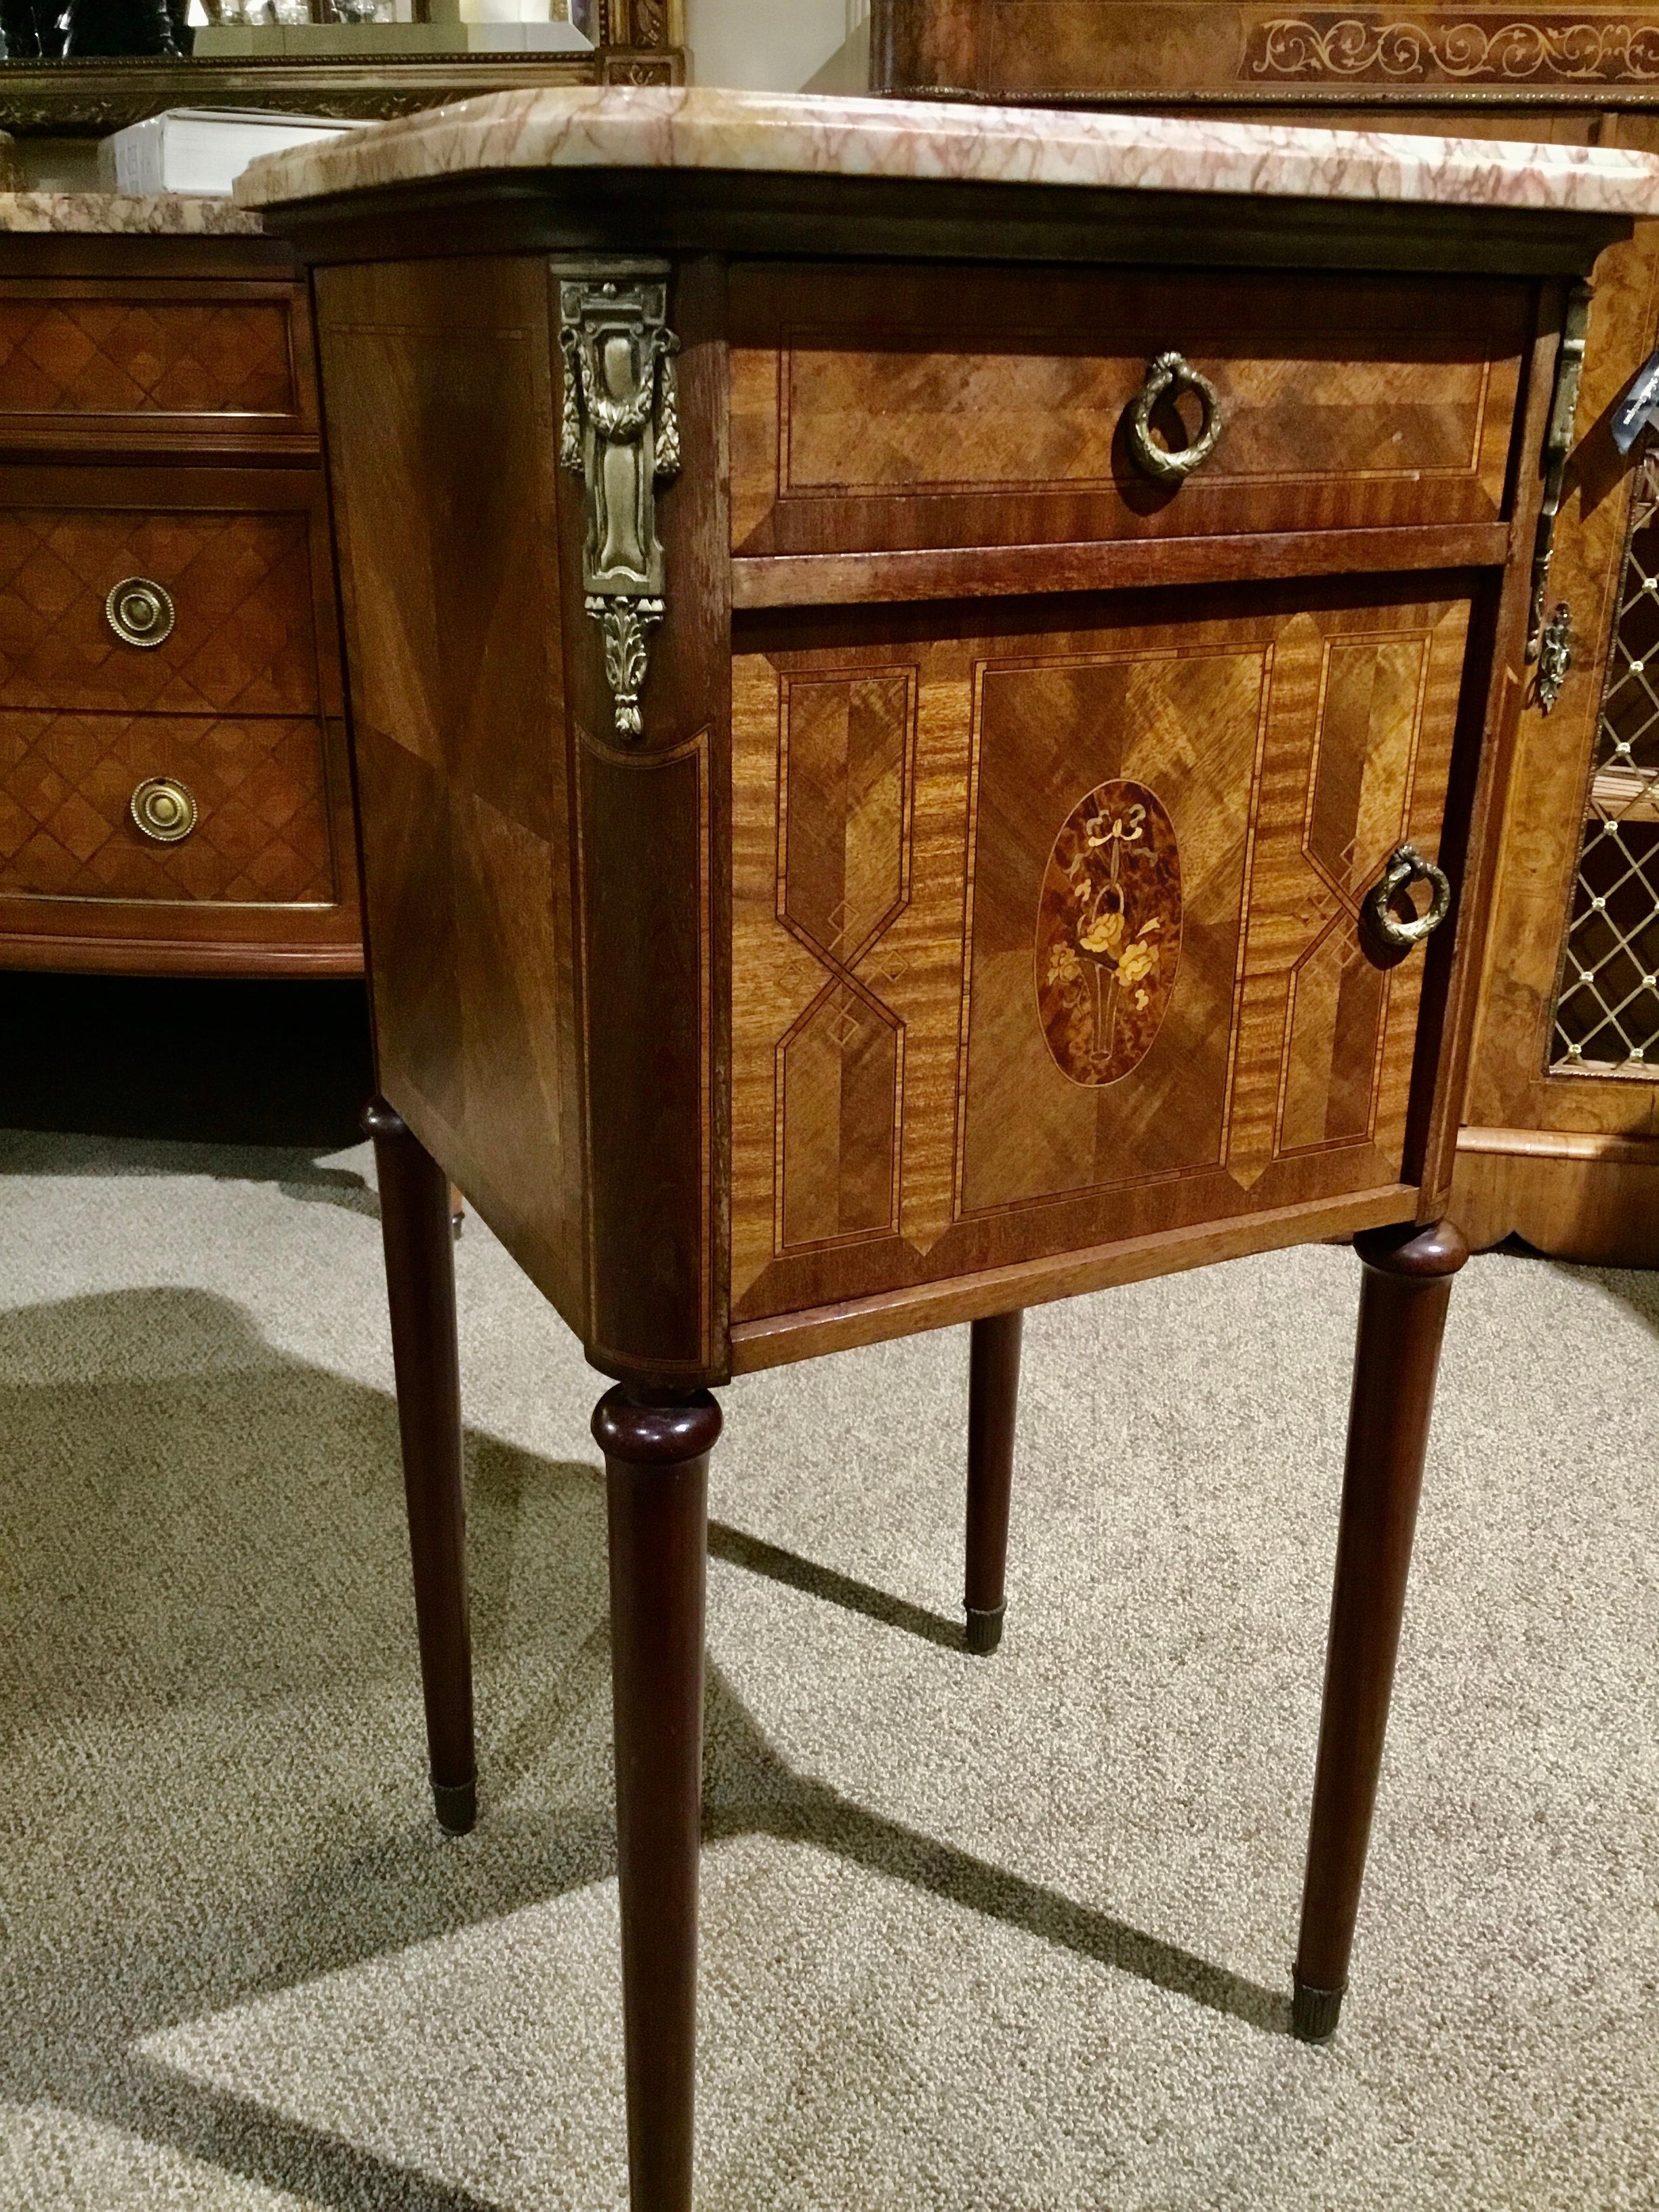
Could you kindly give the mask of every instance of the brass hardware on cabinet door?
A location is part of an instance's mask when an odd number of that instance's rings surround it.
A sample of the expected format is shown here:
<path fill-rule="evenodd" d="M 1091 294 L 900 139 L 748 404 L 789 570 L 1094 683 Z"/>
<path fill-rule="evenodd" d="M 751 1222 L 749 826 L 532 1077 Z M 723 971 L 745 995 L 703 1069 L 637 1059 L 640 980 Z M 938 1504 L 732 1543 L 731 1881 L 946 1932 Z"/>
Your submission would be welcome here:
<path fill-rule="evenodd" d="M 1131 409 L 1127 435 L 1132 457 L 1144 472 L 1160 481 L 1180 482 L 1200 465 L 1215 449 L 1224 423 L 1218 393 L 1208 379 L 1190 367 L 1178 351 L 1165 351 L 1149 362 L 1146 376 Z M 1204 423 L 1197 438 L 1185 448 L 1176 452 L 1158 443 L 1152 437 L 1150 419 L 1153 407 L 1166 392 L 1182 385 L 1197 393 L 1204 407 Z"/>
<path fill-rule="evenodd" d="M 1451 887 L 1445 873 L 1408 843 L 1398 846 L 1389 857 L 1381 878 L 1366 896 L 1364 904 L 1366 919 L 1385 945 L 1401 950 L 1406 950 L 1425 940 L 1445 918 L 1450 906 Z M 1431 902 L 1426 912 L 1403 922 L 1391 910 L 1390 901 L 1415 881 L 1431 886 Z"/>
<path fill-rule="evenodd" d="M 167 844 L 181 842 L 195 829 L 198 817 L 196 801 L 187 787 L 173 778 L 152 778 L 138 784 L 130 801 L 131 814 L 140 832 L 153 842 Z"/>
<path fill-rule="evenodd" d="M 1532 604 L 1525 655 L 1528 663 L 1538 660 L 1542 643 L 1544 599 L 1553 556 L 1554 528 L 1562 494 L 1566 464 L 1570 455 L 1587 337 L 1591 298 L 1591 286 L 1582 282 L 1571 287 L 1565 305 L 1543 459 L 1543 484 L 1534 546 Z"/>
<path fill-rule="evenodd" d="M 1543 630 L 1540 642 L 1536 680 L 1536 693 L 1540 712 L 1547 715 L 1552 711 L 1572 662 L 1571 615 L 1567 602 L 1558 603 Z"/>
<path fill-rule="evenodd" d="M 174 602 L 163 586 L 146 578 L 131 577 L 116 583 L 109 592 L 104 606 L 107 623 L 117 637 L 129 645 L 145 648 L 161 645 L 172 632 L 175 617 Z"/>

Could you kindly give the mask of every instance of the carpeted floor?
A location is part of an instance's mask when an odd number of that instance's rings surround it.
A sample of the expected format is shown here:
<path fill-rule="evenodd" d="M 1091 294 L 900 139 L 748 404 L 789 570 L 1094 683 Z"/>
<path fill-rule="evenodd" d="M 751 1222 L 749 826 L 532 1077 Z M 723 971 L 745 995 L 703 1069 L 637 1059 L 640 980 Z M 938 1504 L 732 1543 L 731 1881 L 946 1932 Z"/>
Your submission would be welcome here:
<path fill-rule="evenodd" d="M 957 1646 L 966 1334 L 956 1331 L 733 1386 L 714 1468 L 700 2157 L 706 2212 L 1647 2211 L 1659 2198 L 1659 1279 L 1492 1256 L 1459 1282 L 1352 1995 L 1339 2042 L 1311 2051 L 1288 2038 L 1287 2009 L 1358 1271 L 1348 1253 L 1321 1248 L 1042 1310 L 1030 1320 L 1007 1642 L 989 1662 Z M 444 1843 L 428 1815 L 374 1204 L 363 1153 L 310 1157 L 17 1136 L 0 1140 L 0 1707 L 7 1735 L 0 1811 L 0 2205 L 609 2212 L 623 2205 L 602 1497 L 586 1423 L 598 1379 L 476 1219 L 459 1244 L 485 1809 L 471 1838 Z"/>

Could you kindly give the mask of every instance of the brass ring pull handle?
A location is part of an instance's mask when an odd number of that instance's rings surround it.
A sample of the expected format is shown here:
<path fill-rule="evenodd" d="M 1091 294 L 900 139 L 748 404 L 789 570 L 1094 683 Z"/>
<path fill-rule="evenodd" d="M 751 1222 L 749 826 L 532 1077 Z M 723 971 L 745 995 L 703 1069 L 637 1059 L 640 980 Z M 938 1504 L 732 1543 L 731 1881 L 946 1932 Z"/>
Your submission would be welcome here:
<path fill-rule="evenodd" d="M 172 632 L 176 614 L 172 597 L 163 586 L 149 580 L 133 576 L 118 581 L 110 591 L 105 603 L 106 619 L 116 636 L 126 644 L 146 648 L 161 645 Z"/>
<path fill-rule="evenodd" d="M 1425 940 L 1443 921 L 1450 907 L 1451 888 L 1446 874 L 1409 844 L 1401 844 L 1392 853 L 1381 878 L 1366 896 L 1364 905 L 1368 919 L 1384 944 L 1404 951 Z M 1425 913 L 1403 922 L 1391 911 L 1390 902 L 1407 886 L 1419 881 L 1431 886 L 1431 902 Z"/>
<path fill-rule="evenodd" d="M 197 803 L 188 787 L 173 778 L 151 778 L 139 784 L 133 793 L 129 806 L 134 823 L 144 836 L 161 844 L 177 843 L 188 837 L 198 822 Z"/>
<path fill-rule="evenodd" d="M 1162 352 L 1149 362 L 1146 376 L 1131 409 L 1127 433 L 1128 447 L 1137 465 L 1146 474 L 1162 482 L 1179 482 L 1196 470 L 1214 451 L 1224 424 L 1219 397 L 1211 380 L 1190 367 L 1178 351 Z M 1179 385 L 1196 392 L 1204 407 L 1204 424 L 1196 440 L 1184 449 L 1176 452 L 1153 441 L 1150 421 L 1152 410 L 1164 393 Z"/>

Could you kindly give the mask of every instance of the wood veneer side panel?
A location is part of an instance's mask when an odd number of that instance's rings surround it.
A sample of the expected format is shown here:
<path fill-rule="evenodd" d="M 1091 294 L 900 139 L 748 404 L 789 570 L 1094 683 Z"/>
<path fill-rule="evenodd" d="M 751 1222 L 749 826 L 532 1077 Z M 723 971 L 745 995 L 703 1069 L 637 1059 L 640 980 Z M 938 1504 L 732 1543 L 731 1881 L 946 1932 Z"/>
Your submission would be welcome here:
<path fill-rule="evenodd" d="M 676 336 L 683 467 L 655 489 L 656 526 L 665 558 L 665 616 L 652 633 L 639 740 L 617 739 L 598 628 L 584 610 L 580 581 L 586 507 L 581 482 L 561 474 L 560 530 L 574 813 L 585 1166 L 588 1194 L 586 1357 L 601 1372 L 690 1383 L 724 1380 L 728 1373 L 731 648 L 725 264 L 714 257 L 690 257 L 670 272 L 667 318 Z M 555 287 L 562 276 L 604 277 L 603 264 L 584 271 L 553 264 Z"/>
<path fill-rule="evenodd" d="M 732 1370 L 740 1374 L 1205 1265 L 1300 1243 L 1347 1237 L 1367 1227 L 1392 1224 L 1409 1216 L 1418 1195 L 1413 1186 L 1396 1183 L 1362 1194 L 1296 1205 L 1250 1217 L 1159 1234 L 863 1298 L 734 1325 L 732 1333 Z"/>
<path fill-rule="evenodd" d="M 556 435 L 544 264 L 507 258 L 322 271 L 315 283 L 327 441 L 348 662 L 380 1083 L 386 1095 L 574 1328 L 585 1330 L 581 1160 L 568 1139 L 578 1074 L 570 1050 L 568 787 L 555 513 Z"/>
<path fill-rule="evenodd" d="M 1511 563 L 1498 592 L 1489 586 L 1476 602 L 1462 722 L 1446 809 L 1443 849 L 1459 860 L 1453 927 L 1431 940 L 1425 965 L 1413 1106 L 1407 1136 L 1406 1173 L 1421 1185 L 1419 1218 L 1429 1222 L 1443 1212 L 1452 1175 L 1492 902 L 1498 837 L 1526 674 L 1524 654 L 1531 592 L 1530 561 L 1542 488 L 1541 464 L 1566 288 L 1550 283 L 1540 289 L 1539 320 L 1518 422 Z"/>
<path fill-rule="evenodd" d="M 1488 1249 L 1514 1234 L 1551 1258 L 1600 1266 L 1651 1267 L 1659 1264 L 1659 1164 L 1621 1158 L 1473 1152 L 1460 1148 L 1452 1188 L 1451 1212 L 1474 1247 Z"/>

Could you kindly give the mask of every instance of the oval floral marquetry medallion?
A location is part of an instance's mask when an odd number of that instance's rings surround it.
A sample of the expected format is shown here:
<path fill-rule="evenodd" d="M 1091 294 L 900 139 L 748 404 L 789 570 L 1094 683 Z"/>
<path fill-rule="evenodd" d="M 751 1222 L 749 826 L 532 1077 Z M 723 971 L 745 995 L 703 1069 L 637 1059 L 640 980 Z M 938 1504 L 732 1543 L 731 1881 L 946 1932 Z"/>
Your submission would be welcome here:
<path fill-rule="evenodd" d="M 1073 809 L 1055 840 L 1043 878 L 1037 917 L 1035 975 L 1039 1018 L 1049 1051 L 1062 1073 L 1074 1083 L 1109 1085 L 1131 1073 L 1150 1049 L 1167 1010 L 1181 954 L 1182 894 L 1178 843 L 1168 812 L 1149 787 L 1121 779 L 1098 785 Z"/>

